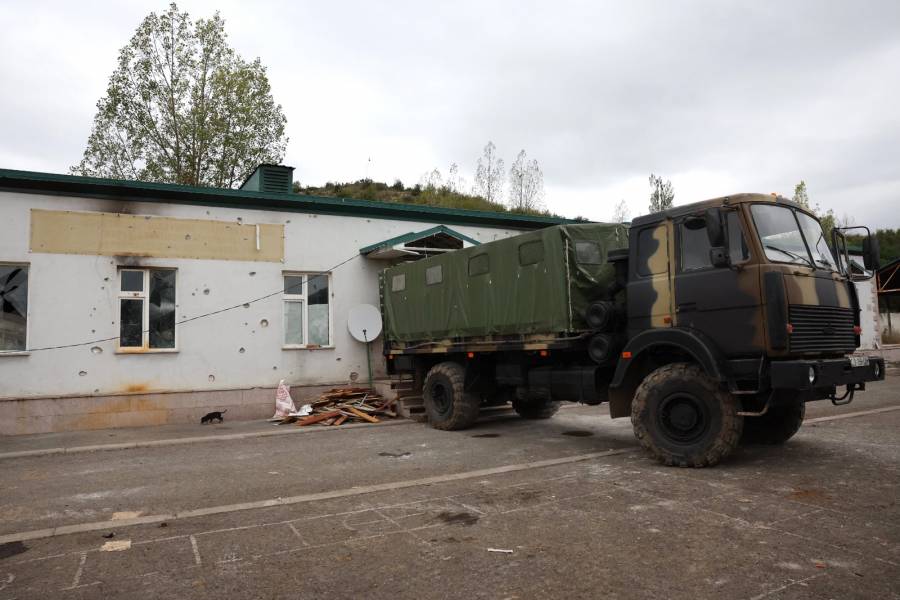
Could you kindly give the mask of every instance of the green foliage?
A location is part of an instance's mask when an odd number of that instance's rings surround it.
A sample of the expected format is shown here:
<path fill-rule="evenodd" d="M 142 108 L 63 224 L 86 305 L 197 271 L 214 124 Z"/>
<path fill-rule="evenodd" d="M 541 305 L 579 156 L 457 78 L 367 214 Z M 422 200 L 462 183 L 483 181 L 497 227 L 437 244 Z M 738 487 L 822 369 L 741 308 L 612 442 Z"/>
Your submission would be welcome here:
<path fill-rule="evenodd" d="M 98 101 L 93 127 L 82 161 L 70 169 L 74 174 L 227 188 L 238 186 L 260 163 L 279 163 L 286 149 L 285 119 L 280 106 L 274 103 L 265 69 L 258 59 L 247 63 L 228 46 L 222 18 L 216 13 L 212 18 L 193 21 L 173 3 L 165 13 L 148 15 L 119 55 L 118 65 L 110 79 L 106 95 Z"/>
<path fill-rule="evenodd" d="M 801 180 L 795 187 L 794 193 L 792 199 L 796 203 L 797 203 L 806 208 L 811 208 L 809 203 L 809 199 L 808 195 L 807 188 L 805 181 Z"/>
<path fill-rule="evenodd" d="M 651 173 L 649 180 L 651 190 L 649 210 L 650 213 L 660 212 L 673 206 L 674 196 L 674 191 L 671 182 L 655 175 Z"/>
<path fill-rule="evenodd" d="M 320 187 L 310 186 L 295 188 L 295 192 L 309 195 L 355 199 L 418 205 L 518 214 L 546 216 L 557 216 L 545 211 L 522 209 L 511 209 L 498 202 L 491 202 L 479 196 L 455 192 L 446 185 L 424 187 L 419 184 L 406 189 L 398 179 L 391 185 L 366 179 L 362 179 L 351 183 L 339 183 L 329 182 Z"/>
<path fill-rule="evenodd" d="M 875 235 L 879 243 L 880 250 L 881 264 L 885 265 L 900 257 L 900 229 L 883 229 L 875 231 Z"/>

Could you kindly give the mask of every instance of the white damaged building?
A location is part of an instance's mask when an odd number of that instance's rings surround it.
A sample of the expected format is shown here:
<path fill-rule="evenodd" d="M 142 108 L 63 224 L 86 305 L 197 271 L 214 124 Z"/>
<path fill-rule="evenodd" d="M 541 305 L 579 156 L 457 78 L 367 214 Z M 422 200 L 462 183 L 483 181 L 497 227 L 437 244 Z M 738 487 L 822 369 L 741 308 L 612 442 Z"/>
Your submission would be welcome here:
<path fill-rule="evenodd" d="M 192 422 L 208 411 L 227 409 L 231 419 L 271 417 L 276 384 L 284 378 L 297 400 L 313 396 L 326 387 L 366 381 L 366 350 L 347 332 L 347 314 L 355 305 L 378 304 L 377 273 L 392 262 L 456 249 L 563 222 L 554 218 L 308 196 L 292 193 L 292 169 L 278 165 L 261 165 L 238 191 L 8 170 L 0 170 L 0 215 L 5 228 L 0 240 L 0 435 Z M 385 373 L 379 338 L 371 346 L 376 377 Z"/>

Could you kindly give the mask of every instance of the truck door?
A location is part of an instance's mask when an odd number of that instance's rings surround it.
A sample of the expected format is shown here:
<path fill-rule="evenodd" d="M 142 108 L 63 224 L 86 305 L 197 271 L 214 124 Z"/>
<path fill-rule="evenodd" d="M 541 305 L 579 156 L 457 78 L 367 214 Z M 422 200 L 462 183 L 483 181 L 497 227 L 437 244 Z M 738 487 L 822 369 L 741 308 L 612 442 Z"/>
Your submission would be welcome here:
<path fill-rule="evenodd" d="M 677 326 L 698 330 L 713 340 L 727 356 L 734 357 L 758 354 L 764 350 L 764 340 L 758 267 L 758 261 L 753 262 L 740 209 L 725 212 L 725 218 L 730 266 L 715 268 L 710 261 L 710 245 L 702 212 L 675 220 L 675 256 L 674 301 Z"/>
<path fill-rule="evenodd" d="M 635 241 L 630 247 L 629 266 L 630 270 L 627 287 L 627 309 L 629 338 L 646 329 L 672 326 L 672 313 L 669 247 L 669 228 L 666 220 L 660 223 L 647 226 L 632 234 Z"/>

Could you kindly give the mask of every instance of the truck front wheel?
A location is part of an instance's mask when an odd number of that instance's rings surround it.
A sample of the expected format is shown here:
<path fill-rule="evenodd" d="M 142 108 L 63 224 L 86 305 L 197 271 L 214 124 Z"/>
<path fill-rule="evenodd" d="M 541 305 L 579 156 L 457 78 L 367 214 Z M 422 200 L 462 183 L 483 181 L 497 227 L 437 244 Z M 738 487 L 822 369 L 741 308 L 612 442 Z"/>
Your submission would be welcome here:
<path fill-rule="evenodd" d="M 737 414 L 740 410 L 739 400 L 724 390 L 697 365 L 686 363 L 674 363 L 658 368 L 646 377 L 636 391 L 632 404 L 631 418 L 635 435 L 643 447 L 666 465 L 689 467 L 713 466 L 732 453 L 739 444 L 743 427 L 743 417 Z"/>
<path fill-rule="evenodd" d="M 778 445 L 783 444 L 797 433 L 805 417 L 805 402 L 800 398 L 788 397 L 784 394 L 778 394 L 773 400 L 773 404 L 765 414 L 757 417 L 750 417 L 745 420 L 743 433 L 742 442 L 753 444 Z"/>
<path fill-rule="evenodd" d="M 424 404 L 428 420 L 432 427 L 441 430 L 458 430 L 470 427 L 478 417 L 480 406 L 480 398 L 476 395 L 466 392 L 464 388 L 465 380 L 465 368 L 456 362 L 441 362 L 430 369 L 425 379 L 423 393 Z"/>

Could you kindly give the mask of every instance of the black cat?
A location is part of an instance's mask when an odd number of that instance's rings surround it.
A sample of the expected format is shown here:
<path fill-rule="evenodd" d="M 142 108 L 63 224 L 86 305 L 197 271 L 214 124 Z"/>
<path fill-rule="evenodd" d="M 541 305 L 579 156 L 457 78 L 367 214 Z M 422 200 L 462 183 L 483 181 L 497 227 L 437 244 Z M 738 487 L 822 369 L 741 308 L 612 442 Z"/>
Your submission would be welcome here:
<path fill-rule="evenodd" d="M 213 422 L 217 421 L 220 423 L 224 422 L 223 415 L 226 411 L 227 413 L 227 409 L 222 411 L 214 411 L 207 414 L 201 418 L 201 424 L 213 423 Z"/>

